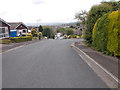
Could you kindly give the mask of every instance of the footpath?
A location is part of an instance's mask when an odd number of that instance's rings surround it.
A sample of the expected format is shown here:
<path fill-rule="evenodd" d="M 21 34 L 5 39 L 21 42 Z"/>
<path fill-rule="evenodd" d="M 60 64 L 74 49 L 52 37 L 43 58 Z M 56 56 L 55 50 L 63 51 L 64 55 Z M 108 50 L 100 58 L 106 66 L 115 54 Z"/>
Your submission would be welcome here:
<path fill-rule="evenodd" d="M 30 44 L 41 41 L 42 40 L 35 39 L 31 41 L 16 43 L 6 44 L 0 44 L 0 53 L 4 52 L 17 47 Z"/>
<path fill-rule="evenodd" d="M 87 65 L 88 63 L 90 67 L 93 68 L 94 71 L 98 74 L 99 74 L 98 76 L 102 77 L 102 79 L 106 82 L 109 87 L 115 87 L 113 88 L 119 87 L 120 89 L 120 85 L 119 81 L 120 77 L 119 71 L 120 73 L 120 58 L 109 56 L 105 55 L 100 52 L 94 50 L 89 47 L 87 47 L 82 41 L 80 42 L 75 42 L 74 44 L 74 48 L 78 50 L 76 51 L 78 51 L 80 56 L 87 62 Z M 102 74 L 99 73 L 101 72 Z"/>

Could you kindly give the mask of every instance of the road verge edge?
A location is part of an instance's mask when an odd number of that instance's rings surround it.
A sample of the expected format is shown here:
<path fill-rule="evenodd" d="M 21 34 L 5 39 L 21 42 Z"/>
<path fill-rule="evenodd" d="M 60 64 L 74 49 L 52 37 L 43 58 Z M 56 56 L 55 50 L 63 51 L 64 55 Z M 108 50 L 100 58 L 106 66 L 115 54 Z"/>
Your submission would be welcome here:
<path fill-rule="evenodd" d="M 108 87 L 113 88 L 118 88 L 118 84 L 120 84 L 120 82 L 116 76 L 115 76 L 103 67 L 92 58 L 83 51 L 77 47 L 76 48 L 75 43 L 72 43 L 71 46 L 79 55 L 91 68 L 106 84 Z"/>

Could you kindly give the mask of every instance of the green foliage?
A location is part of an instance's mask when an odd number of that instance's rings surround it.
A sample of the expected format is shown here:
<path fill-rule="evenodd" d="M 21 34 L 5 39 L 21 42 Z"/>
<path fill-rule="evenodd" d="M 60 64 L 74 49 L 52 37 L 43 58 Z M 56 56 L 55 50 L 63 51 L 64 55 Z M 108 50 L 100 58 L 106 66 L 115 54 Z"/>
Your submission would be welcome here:
<path fill-rule="evenodd" d="M 69 28 L 74 28 L 76 27 L 71 25 Z"/>
<path fill-rule="evenodd" d="M 76 13 L 75 18 L 76 19 L 82 23 L 83 24 L 87 23 L 86 22 L 87 12 L 84 10 L 85 11 L 81 10 L 80 12 Z"/>
<path fill-rule="evenodd" d="M 11 40 L 7 39 L 2 39 L 1 41 L 0 39 L 0 44 L 8 44 L 12 43 Z"/>
<path fill-rule="evenodd" d="M 69 28 L 67 28 L 67 33 L 65 34 L 69 35 L 73 35 L 74 33 L 73 29 Z"/>
<path fill-rule="evenodd" d="M 107 48 L 108 34 L 108 28 L 107 30 L 109 20 L 108 19 L 108 14 L 107 14 L 102 17 L 103 18 L 98 19 L 93 29 L 92 40 L 92 45 L 98 50 L 104 52 L 106 52 Z"/>
<path fill-rule="evenodd" d="M 63 34 L 66 34 L 66 29 L 64 28 L 58 28 L 57 30 L 57 34 L 59 32 Z"/>
<path fill-rule="evenodd" d="M 48 28 L 44 28 L 42 33 L 43 35 L 44 36 L 45 36 L 49 38 L 53 38 L 54 34 L 55 33 L 51 30 L 53 29 Z"/>
<path fill-rule="evenodd" d="M 101 4 L 108 5 L 112 7 L 112 11 L 115 11 L 120 9 L 120 1 L 103 1 L 105 2 L 101 2 Z"/>
<path fill-rule="evenodd" d="M 31 36 L 32 38 L 32 34 L 30 33 L 29 33 L 25 36 Z"/>
<path fill-rule="evenodd" d="M 103 52 L 107 54 L 112 54 L 116 56 L 120 56 L 120 32 L 118 23 L 119 25 L 120 21 L 120 18 L 119 20 L 120 15 L 120 13 L 119 15 L 120 9 L 119 11 L 115 11 L 109 14 L 104 15 L 104 16 L 97 20 L 97 21 L 94 27 L 92 37 L 92 41 L 93 39 L 92 45 L 98 50 Z"/>
<path fill-rule="evenodd" d="M 38 37 L 32 37 L 32 39 L 38 39 Z"/>
<path fill-rule="evenodd" d="M 31 33 L 33 37 L 37 37 L 37 33 L 36 29 L 32 29 L 31 32 Z"/>
<path fill-rule="evenodd" d="M 67 37 L 68 39 L 73 38 L 77 38 L 78 39 L 82 36 L 78 35 L 68 35 Z"/>
<path fill-rule="evenodd" d="M 40 25 L 38 28 L 39 32 L 42 32 L 43 30 L 42 26 Z"/>
<path fill-rule="evenodd" d="M 25 37 L 11 37 L 10 39 L 12 43 L 16 43 L 28 41 L 32 41 L 32 37 L 31 36 L 27 36 Z"/>
<path fill-rule="evenodd" d="M 87 43 L 87 44 L 91 45 L 92 43 L 92 32 L 94 25 L 98 19 L 104 15 L 105 14 L 112 11 L 112 7 L 108 5 L 104 5 L 100 4 L 100 5 L 93 6 L 89 12 L 87 18 L 86 24 L 86 28 L 84 37 Z"/>
<path fill-rule="evenodd" d="M 119 11 L 115 11 L 109 14 L 109 17 L 108 17 L 110 20 L 108 27 L 108 41 L 107 48 L 110 52 L 114 53 L 115 56 L 120 56 L 120 48 L 119 50 L 120 46 L 119 47 L 120 44 L 120 32 L 119 34 L 120 30 L 120 27 L 119 29 L 118 23 L 120 23 L 120 20 L 118 20 L 118 17 L 120 17 L 120 13 L 119 15 L 120 9 Z"/>
<path fill-rule="evenodd" d="M 39 32 L 38 35 L 41 36 L 42 36 L 42 32 Z"/>

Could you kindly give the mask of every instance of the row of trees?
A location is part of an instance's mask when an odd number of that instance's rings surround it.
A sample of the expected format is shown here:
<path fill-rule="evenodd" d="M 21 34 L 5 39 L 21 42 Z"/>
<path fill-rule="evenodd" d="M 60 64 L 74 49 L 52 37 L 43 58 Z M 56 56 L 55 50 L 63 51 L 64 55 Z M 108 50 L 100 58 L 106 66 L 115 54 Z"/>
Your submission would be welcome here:
<path fill-rule="evenodd" d="M 72 28 L 58 28 L 57 31 L 58 32 L 62 33 L 64 35 L 73 35 L 74 33 L 74 29 Z"/>
<path fill-rule="evenodd" d="M 54 38 L 54 33 L 52 29 L 48 26 L 43 26 L 42 28 L 41 24 L 38 28 L 38 32 L 37 29 L 32 29 L 32 33 L 31 31 L 33 37 L 37 37 L 42 35 L 44 38 L 44 36 L 48 38 Z M 41 35 L 38 34 L 42 33 L 41 34 Z"/>
<path fill-rule="evenodd" d="M 87 44 L 87 45 L 92 46 L 93 44 L 93 38 L 92 37 L 93 33 L 93 29 L 95 25 L 95 23 L 96 23 L 98 19 L 105 15 L 105 14 L 110 13 L 112 12 L 120 9 L 120 1 L 103 1 L 105 2 L 101 2 L 101 4 L 92 6 L 92 7 L 89 12 L 84 11 L 78 12 L 75 16 L 75 18 L 79 20 L 81 25 L 82 23 L 85 27 L 84 37 Z M 108 20 L 105 22 L 110 22 Z"/>

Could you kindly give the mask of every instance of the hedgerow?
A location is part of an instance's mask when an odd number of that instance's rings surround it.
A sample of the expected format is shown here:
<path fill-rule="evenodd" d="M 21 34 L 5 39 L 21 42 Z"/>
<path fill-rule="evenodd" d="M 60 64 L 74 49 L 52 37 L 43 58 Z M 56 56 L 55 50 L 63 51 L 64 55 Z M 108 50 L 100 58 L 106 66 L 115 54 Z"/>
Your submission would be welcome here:
<path fill-rule="evenodd" d="M 12 43 L 16 43 L 28 41 L 32 41 L 32 37 L 31 36 L 27 36 L 25 37 L 11 37 L 10 39 Z"/>
<path fill-rule="evenodd" d="M 111 54 L 110 53 L 116 56 L 120 56 L 120 29 L 118 24 L 120 24 L 120 18 L 119 20 L 120 15 L 120 13 L 119 15 L 120 9 L 119 11 L 115 11 L 111 13 L 105 15 L 97 20 L 96 24 L 94 26 L 92 34 L 92 43 L 93 47 L 94 47 L 98 50 L 103 52 L 107 54 Z"/>

